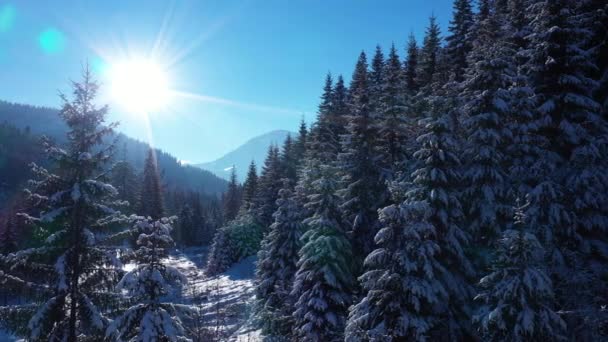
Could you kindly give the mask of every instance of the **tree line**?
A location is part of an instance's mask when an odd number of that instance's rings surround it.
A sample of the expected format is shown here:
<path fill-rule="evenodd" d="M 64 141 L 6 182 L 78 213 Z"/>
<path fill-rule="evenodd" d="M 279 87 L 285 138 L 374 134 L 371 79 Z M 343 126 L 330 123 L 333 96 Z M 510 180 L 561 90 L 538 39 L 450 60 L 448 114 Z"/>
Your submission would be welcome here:
<path fill-rule="evenodd" d="M 476 12 L 471 0 L 455 0 L 447 36 L 443 36 L 435 18 L 431 16 L 421 47 L 411 34 L 403 60 L 393 44 L 387 53 L 378 46 L 369 63 L 365 52 L 360 53 L 348 88 L 341 76 L 326 78 L 315 123 L 280 148 L 271 146 L 260 177 L 256 178 L 254 167 L 243 186 L 243 202 L 231 223 L 217 231 L 207 268 L 209 274 L 220 272 L 258 247 L 255 318 L 267 338 L 314 341 L 481 340 L 600 340 L 606 337 L 608 191 L 607 165 L 608 111 L 607 6 L 602 0 L 479 0 Z"/>

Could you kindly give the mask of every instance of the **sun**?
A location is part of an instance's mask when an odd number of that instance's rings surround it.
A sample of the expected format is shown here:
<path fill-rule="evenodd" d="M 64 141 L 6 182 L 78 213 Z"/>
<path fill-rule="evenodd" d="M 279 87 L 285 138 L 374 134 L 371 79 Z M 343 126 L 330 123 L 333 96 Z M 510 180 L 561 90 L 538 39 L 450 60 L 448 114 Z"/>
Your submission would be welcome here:
<path fill-rule="evenodd" d="M 146 114 L 161 109 L 167 105 L 170 99 L 170 92 L 167 75 L 165 71 L 160 64 L 154 61 L 146 59 L 133 59 L 111 65 L 109 70 L 111 94 L 114 100 L 120 105 L 132 112 Z"/>

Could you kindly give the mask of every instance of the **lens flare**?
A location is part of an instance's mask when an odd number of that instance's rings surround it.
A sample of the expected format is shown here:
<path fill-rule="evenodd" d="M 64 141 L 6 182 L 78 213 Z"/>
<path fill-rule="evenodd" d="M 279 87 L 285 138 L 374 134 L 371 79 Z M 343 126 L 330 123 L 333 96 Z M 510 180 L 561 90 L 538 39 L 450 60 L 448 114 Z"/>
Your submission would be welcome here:
<path fill-rule="evenodd" d="M 7 4 L 0 7 L 0 32 L 6 32 L 10 30 L 14 24 L 16 15 L 16 11 L 15 7 Z"/>
<path fill-rule="evenodd" d="M 43 51 L 48 54 L 56 54 L 63 51 L 65 47 L 65 37 L 63 33 L 58 30 L 54 28 L 49 28 L 40 33 L 38 40 L 40 46 Z"/>

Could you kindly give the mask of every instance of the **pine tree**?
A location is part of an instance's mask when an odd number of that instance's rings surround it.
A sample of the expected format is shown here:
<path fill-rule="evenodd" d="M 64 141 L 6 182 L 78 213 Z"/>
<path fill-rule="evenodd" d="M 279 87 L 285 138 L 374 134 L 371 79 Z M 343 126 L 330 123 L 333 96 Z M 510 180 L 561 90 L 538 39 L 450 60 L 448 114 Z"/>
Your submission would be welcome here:
<path fill-rule="evenodd" d="M 605 269 L 608 246 L 606 238 L 606 227 L 608 227 L 606 162 L 601 153 L 607 130 L 606 121 L 600 119 L 601 106 L 592 97 L 597 82 L 590 77 L 598 72 L 590 54 L 585 48 L 589 31 L 585 29 L 576 3 L 561 0 L 553 1 L 536 1 L 529 10 L 536 15 L 532 23 L 532 33 L 529 37 L 531 47 L 528 69 L 536 93 L 535 100 L 542 125 L 538 132 L 548 140 L 548 147 L 542 159 L 544 172 L 542 181 L 533 188 L 529 196 L 530 204 L 526 212 L 533 226 L 538 227 L 538 234 L 549 253 L 551 274 L 554 282 L 560 309 L 575 313 L 566 317 L 571 333 L 576 336 L 586 335 L 597 328 L 589 325 L 589 316 L 581 313 L 590 310 L 595 311 L 605 300 L 598 301 L 606 289 L 601 280 L 607 274 L 599 269 Z M 577 291 L 576 299 L 571 296 L 572 291 Z"/>
<path fill-rule="evenodd" d="M 279 197 L 277 201 L 278 209 L 274 214 L 275 222 L 270 226 L 270 231 L 263 241 L 261 250 L 258 254 L 258 261 L 256 271 L 256 294 L 258 310 L 258 318 L 261 322 L 263 334 L 269 336 L 288 336 L 292 330 L 292 323 L 293 303 L 289 295 L 291 291 L 295 273 L 297 269 L 298 253 L 300 246 L 300 239 L 303 229 L 299 210 L 292 196 L 290 181 L 285 178 L 283 187 L 279 192 Z"/>
<path fill-rule="evenodd" d="M 324 163 L 334 160 L 338 152 L 339 141 L 336 140 L 336 136 L 333 129 L 334 129 L 333 109 L 332 105 L 333 101 L 333 80 L 329 73 L 326 78 L 322 96 L 318 109 L 316 122 L 312 125 L 307 147 L 307 158 L 313 158 L 318 159 Z"/>
<path fill-rule="evenodd" d="M 282 176 L 291 180 L 295 182 L 297 175 L 297 170 L 299 161 L 296 159 L 295 152 L 295 145 L 293 140 L 290 134 L 288 134 L 284 142 L 280 152 L 280 162 L 283 175 Z"/>
<path fill-rule="evenodd" d="M 385 225 L 378 233 L 375 238 L 378 248 L 368 255 L 365 261 L 367 271 L 359 279 L 367 294 L 359 303 L 351 307 L 346 332 L 346 341 L 399 341 L 403 340 L 424 341 L 430 337 L 429 332 L 442 320 L 435 310 L 448 296 L 443 284 L 439 281 L 440 274 L 447 272 L 438 260 L 440 249 L 436 242 L 437 234 L 436 227 L 428 221 L 433 212 L 426 202 L 410 202 L 383 208 L 380 213 L 381 221 Z"/>
<path fill-rule="evenodd" d="M 385 64 L 385 78 L 383 81 L 383 90 L 381 98 L 380 115 L 377 122 L 378 132 L 377 144 L 378 162 L 382 168 L 382 178 L 388 181 L 394 180 L 396 173 L 406 161 L 408 159 L 406 150 L 407 144 L 408 146 L 406 132 L 408 124 L 408 105 L 406 96 L 403 91 L 401 64 L 394 45 L 390 49 L 389 57 Z"/>
<path fill-rule="evenodd" d="M 490 274 L 482 278 L 479 284 L 483 291 L 474 298 L 484 304 L 475 319 L 484 340 L 491 341 L 554 341 L 565 340 L 564 331 L 566 327 L 565 323 L 553 309 L 554 295 L 550 278 L 543 269 L 543 250 L 541 245 L 534 235 L 533 230 L 527 227 L 522 212 L 516 215 L 516 229 L 506 230 L 499 241 L 496 260 Z"/>
<path fill-rule="evenodd" d="M 344 82 L 343 76 L 339 74 L 333 90 L 332 99 L 332 118 L 331 122 L 332 126 L 332 131 L 334 135 L 337 147 L 338 153 L 341 152 L 340 138 L 346 133 L 345 125 L 346 127 L 346 117 L 349 111 L 348 104 L 348 90 Z"/>
<path fill-rule="evenodd" d="M 381 47 L 377 44 L 371 65 L 371 69 L 368 74 L 367 78 L 369 97 L 369 103 L 370 111 L 375 114 L 379 112 L 381 104 L 381 98 L 384 90 L 383 88 L 385 80 L 385 58 Z"/>
<path fill-rule="evenodd" d="M 278 192 L 282 186 L 281 181 L 281 170 L 278 147 L 270 145 L 258 183 L 258 192 L 255 205 L 256 209 L 255 218 L 262 226 L 268 228 L 272 222 L 272 215 L 276 210 L 276 200 L 278 196 Z"/>
<path fill-rule="evenodd" d="M 246 179 L 243 185 L 243 193 L 242 208 L 246 211 L 253 209 L 254 201 L 257 193 L 258 179 L 257 172 L 257 168 L 254 160 L 252 160 L 249 167 Z"/>
<path fill-rule="evenodd" d="M 429 25 L 426 30 L 426 34 L 424 38 L 423 44 L 420 55 L 420 65 L 418 75 L 418 85 L 422 87 L 427 87 L 431 85 L 435 82 L 435 74 L 438 70 L 438 59 L 441 46 L 441 33 L 439 25 L 437 24 L 435 15 L 429 18 Z"/>
<path fill-rule="evenodd" d="M 98 146 L 111 133 L 116 124 L 103 125 L 108 106 L 97 108 L 93 104 L 98 88 L 97 84 L 92 78 L 91 73 L 87 67 L 83 73 L 83 81 L 73 83 L 73 99 L 61 94 L 63 105 L 59 115 L 67 125 L 67 149 L 63 149 L 46 140 L 44 144 L 47 157 L 59 167 L 55 173 L 34 164 L 33 172 L 38 179 L 32 181 L 27 193 L 34 206 L 39 210 L 40 216 L 22 215 L 35 225 L 39 232 L 47 237 L 40 246 L 8 255 L 4 261 L 11 266 L 8 273 L 0 273 L 3 286 L 20 288 L 22 293 L 33 295 L 41 304 L 34 307 L 28 306 L 12 307 L 9 313 L 31 313 L 27 328 L 28 339 L 75 342 L 79 340 L 101 338 L 109 320 L 102 314 L 102 306 L 114 299 L 108 292 L 117 280 L 117 271 L 114 267 L 115 256 L 103 246 L 101 233 L 121 218 L 112 208 L 113 204 L 112 198 L 117 195 L 116 189 L 104 181 L 104 165 L 111 157 L 112 145 Z M 9 321 L 8 317 L 3 315 L 2 321 Z"/>
<path fill-rule="evenodd" d="M 164 210 L 161 180 L 158 168 L 156 153 L 152 148 L 150 148 L 145 161 L 143 175 L 143 182 L 141 188 L 138 213 L 145 217 L 150 217 L 154 219 L 158 219 L 163 216 Z"/>
<path fill-rule="evenodd" d="M 110 174 L 111 184 L 116 187 L 118 194 L 118 199 L 128 202 L 127 208 L 133 208 L 137 205 L 138 191 L 137 187 L 138 183 L 137 176 L 132 166 L 125 159 L 116 163 L 112 168 Z"/>
<path fill-rule="evenodd" d="M 339 192 L 342 199 L 341 210 L 349 226 L 348 230 L 354 249 L 362 258 L 372 250 L 373 240 L 378 225 L 377 218 L 377 210 L 387 199 L 383 197 L 386 193 L 377 165 L 377 157 L 375 153 L 373 144 L 378 135 L 377 129 L 372 120 L 369 104 L 369 92 L 366 56 L 362 51 L 357 63 L 350 87 L 349 101 L 350 113 L 348 117 L 347 134 L 343 136 L 342 145 L 343 152 L 339 156 L 339 167 L 343 177 L 342 181 L 343 187 Z"/>
<path fill-rule="evenodd" d="M 185 204 L 179 212 L 179 218 L 177 224 L 176 229 L 173 230 L 174 241 L 179 245 L 189 245 L 196 241 L 196 230 L 194 214 L 192 209 L 189 204 Z"/>
<path fill-rule="evenodd" d="M 161 259 L 168 256 L 168 249 L 173 247 L 174 243 L 170 236 L 173 222 L 175 218 L 162 218 L 156 221 L 141 218 L 134 224 L 133 234 L 138 235 L 137 242 L 137 248 L 130 257 L 136 262 L 135 268 L 125 274 L 115 288 L 119 291 L 126 291 L 128 297 L 134 304 L 112 322 L 106 330 L 106 338 L 111 338 L 117 340 L 140 341 L 191 341 L 185 337 L 184 328 L 179 316 L 190 313 L 189 307 L 164 301 L 165 297 L 180 290 L 187 281 L 186 277 L 177 269 L 162 263 Z"/>
<path fill-rule="evenodd" d="M 454 0 L 453 11 L 453 18 L 450 22 L 449 30 L 450 34 L 446 39 L 446 51 L 448 58 L 447 64 L 450 66 L 452 80 L 458 82 L 463 82 L 465 71 L 467 67 L 467 56 L 472 47 L 471 44 L 472 39 L 471 35 L 473 24 L 473 16 L 471 0 Z"/>
<path fill-rule="evenodd" d="M 440 248 L 440 254 L 436 257 L 446 271 L 440 274 L 439 279 L 448 293 L 448 301 L 442 302 L 438 309 L 441 316 L 440 324 L 434 328 L 431 337 L 436 338 L 446 338 L 450 340 L 459 340 L 466 337 L 469 333 L 471 287 L 468 281 L 475 275 L 471 263 L 465 251 L 469 243 L 469 237 L 462 228 L 463 220 L 462 205 L 460 201 L 461 165 L 459 157 L 459 143 L 455 134 L 455 119 L 448 109 L 454 106 L 451 100 L 440 97 L 433 99 L 431 117 L 425 120 L 425 131 L 419 138 L 422 147 L 413 155 L 420 161 L 420 167 L 413 174 L 413 188 L 409 188 L 407 184 L 403 185 L 406 189 L 405 197 L 409 202 L 426 201 L 431 209 L 431 214 L 428 220 L 434 227 L 437 235 L 437 243 Z"/>
<path fill-rule="evenodd" d="M 310 228 L 302 237 L 303 245 L 299 253 L 298 269 L 296 273 L 292 292 L 292 296 L 297 299 L 294 315 L 295 321 L 294 331 L 296 339 L 310 341 L 330 341 L 341 340 L 347 311 L 351 301 L 351 296 L 354 283 L 352 264 L 352 248 L 340 223 L 340 214 L 337 206 L 338 200 L 335 194 L 336 187 L 335 170 L 329 166 L 322 166 L 321 175 L 313 184 L 313 192 L 307 205 L 308 209 L 314 212 L 313 216 L 303 222 Z"/>
<path fill-rule="evenodd" d="M 308 135 L 308 131 L 306 123 L 303 117 L 300 122 L 298 133 L 298 137 L 296 139 L 294 143 L 294 151 L 295 159 L 299 162 L 303 160 L 306 152 L 307 140 Z"/>
<path fill-rule="evenodd" d="M 418 80 L 418 48 L 415 36 L 414 36 L 413 32 L 410 33 L 407 47 L 407 56 L 404 74 L 405 74 L 405 85 L 406 89 L 409 94 L 414 94 L 418 91 L 419 87 Z"/>
<path fill-rule="evenodd" d="M 505 118 L 509 111 L 510 94 L 508 90 L 515 73 L 513 64 L 509 57 L 515 54 L 502 39 L 500 23 L 496 13 L 490 13 L 490 3 L 482 0 L 476 26 L 476 36 L 472 44 L 473 50 L 469 55 L 462 95 L 465 99 L 463 111 L 464 117 L 463 124 L 467 141 L 463 156 L 466 161 L 463 174 L 466 185 L 464 195 L 467 205 L 467 226 L 472 235 L 483 245 L 489 246 L 493 241 L 505 228 L 510 215 L 508 201 L 508 177 L 505 165 L 505 150 L 511 141 L 512 135 Z"/>
<path fill-rule="evenodd" d="M 205 274 L 208 276 L 214 276 L 228 269 L 232 265 L 234 258 L 230 244 L 230 242 L 226 226 L 218 229 L 211 245 L 205 269 Z"/>
<path fill-rule="evenodd" d="M 237 215 L 241 204 L 241 198 L 239 186 L 237 179 L 236 168 L 233 166 L 231 169 L 231 173 L 227 191 L 224 195 L 223 207 L 224 211 L 224 217 L 226 221 L 230 221 L 234 219 Z"/>

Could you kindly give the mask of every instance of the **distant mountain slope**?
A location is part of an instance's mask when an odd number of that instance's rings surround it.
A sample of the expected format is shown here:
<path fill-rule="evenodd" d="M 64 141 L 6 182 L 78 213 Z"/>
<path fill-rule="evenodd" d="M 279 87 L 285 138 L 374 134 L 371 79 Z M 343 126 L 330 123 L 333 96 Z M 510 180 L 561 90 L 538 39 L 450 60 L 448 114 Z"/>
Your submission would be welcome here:
<path fill-rule="evenodd" d="M 0 123 L 5 122 L 18 128 L 28 130 L 34 135 L 46 135 L 60 142 L 65 140 L 66 125 L 58 116 L 58 110 L 53 108 L 31 106 L 0 101 Z M 168 188 L 190 190 L 215 194 L 225 191 L 227 182 L 208 171 L 195 167 L 181 164 L 176 157 L 157 149 L 157 157 L 160 169 L 163 174 L 163 180 Z M 140 172 L 143 168 L 144 162 L 149 145 L 144 142 L 131 138 L 119 132 L 118 137 L 116 158 L 121 158 L 126 155 L 126 159 Z"/>
<path fill-rule="evenodd" d="M 233 165 L 236 167 L 239 180 L 244 181 L 251 160 L 255 161 L 259 171 L 263 163 L 267 153 L 268 147 L 272 144 L 278 144 L 280 147 L 289 133 L 293 138 L 297 134 L 284 130 L 276 130 L 253 138 L 249 140 L 242 145 L 218 159 L 211 162 L 196 164 L 195 166 L 208 170 L 225 179 L 228 179 L 230 175 L 230 170 Z"/>

